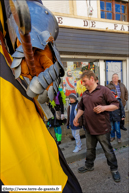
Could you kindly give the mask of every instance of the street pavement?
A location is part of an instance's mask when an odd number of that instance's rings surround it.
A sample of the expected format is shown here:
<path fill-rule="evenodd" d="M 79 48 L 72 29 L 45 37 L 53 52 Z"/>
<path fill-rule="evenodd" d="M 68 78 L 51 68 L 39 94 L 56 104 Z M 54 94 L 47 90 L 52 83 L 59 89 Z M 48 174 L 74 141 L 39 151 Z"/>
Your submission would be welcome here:
<path fill-rule="evenodd" d="M 81 186 L 83 193 L 129 193 L 129 145 L 124 146 L 116 150 L 114 150 L 117 158 L 119 168 L 118 169 L 120 173 L 121 177 L 121 182 L 117 183 L 112 179 L 112 177 L 109 166 L 108 167 L 106 159 L 103 153 L 98 154 L 96 159 L 95 161 L 94 170 L 90 172 L 87 172 L 82 174 L 78 173 L 77 169 L 83 166 L 85 162 L 85 159 L 80 160 L 69 164 L 69 166 L 77 178 Z"/>
<path fill-rule="evenodd" d="M 73 151 L 75 147 L 75 140 L 72 140 L 68 139 L 64 141 L 62 139 L 62 144 L 61 142 L 60 147 L 62 151 L 67 162 L 67 163 L 71 163 L 72 162 L 77 161 L 86 157 L 86 138 L 83 138 L 81 139 L 82 143 L 82 150 L 77 153 L 73 153 Z M 125 131 L 121 130 L 121 137 L 122 135 L 121 140 L 123 141 L 119 144 L 118 145 L 117 138 L 112 142 L 112 145 L 114 149 L 120 148 L 129 144 L 129 121 L 125 126 L 127 129 L 127 131 Z M 103 152 L 103 151 L 99 143 L 98 142 L 96 150 L 96 154 L 104 153 Z"/>

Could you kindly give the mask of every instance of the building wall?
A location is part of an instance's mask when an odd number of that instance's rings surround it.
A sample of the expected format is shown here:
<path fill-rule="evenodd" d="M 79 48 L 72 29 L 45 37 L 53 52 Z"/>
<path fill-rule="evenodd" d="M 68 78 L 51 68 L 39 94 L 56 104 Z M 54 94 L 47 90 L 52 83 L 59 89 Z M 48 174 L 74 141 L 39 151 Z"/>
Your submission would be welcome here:
<path fill-rule="evenodd" d="M 44 5 L 53 12 L 58 22 L 60 28 L 60 32 L 58 38 L 56 42 L 58 50 L 59 50 L 61 55 L 61 59 L 66 61 L 70 60 L 70 61 L 79 59 L 79 61 L 98 61 L 99 65 L 100 73 L 100 84 L 105 85 L 106 80 L 106 76 L 105 61 L 108 60 L 122 61 L 123 69 L 123 81 L 129 92 L 129 46 L 128 48 L 129 42 L 129 23 L 124 21 L 111 20 L 107 19 L 101 19 L 100 14 L 100 0 L 91 0 L 89 3 L 89 0 L 71 0 L 69 1 L 64 0 L 60 1 L 43 1 Z M 89 16 L 89 4 L 93 9 L 93 14 Z M 129 110 L 129 101 L 126 106 L 126 110 Z M 123 0 L 127 2 L 129 1 Z"/>
<path fill-rule="evenodd" d="M 89 13 L 88 9 L 90 4 L 91 4 L 91 6 L 93 9 L 93 15 L 90 17 L 93 18 L 91 17 L 96 18 L 98 17 L 98 11 L 97 6 L 98 8 L 98 2 L 96 1 L 90 1 L 89 3 L 89 0 L 84 0 L 86 1 L 82 0 L 77 0 L 76 3 L 77 14 L 78 16 L 82 16 L 89 17 Z"/>
<path fill-rule="evenodd" d="M 42 0 L 44 6 L 46 6 L 50 11 L 63 14 L 63 13 L 68 14 L 70 14 L 70 10 L 69 1 L 65 0 L 67 1 L 58 1 L 60 0 L 56 1 L 50 0 L 48 1 L 46 0 Z"/>

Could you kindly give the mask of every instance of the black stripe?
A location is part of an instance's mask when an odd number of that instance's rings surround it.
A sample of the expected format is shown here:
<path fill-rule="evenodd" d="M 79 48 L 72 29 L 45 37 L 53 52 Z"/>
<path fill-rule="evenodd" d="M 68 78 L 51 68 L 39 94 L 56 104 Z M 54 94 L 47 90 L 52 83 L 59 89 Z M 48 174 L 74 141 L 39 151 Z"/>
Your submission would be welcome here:
<path fill-rule="evenodd" d="M 62 193 L 82 193 L 82 190 L 78 181 L 74 174 L 68 165 L 64 157 L 62 152 L 58 146 L 59 154 L 59 160 L 62 168 L 64 172 L 68 177 L 67 183 L 66 184 L 64 188 Z"/>
<path fill-rule="evenodd" d="M 15 78 L 12 73 L 11 69 L 10 68 L 7 64 L 5 59 L 2 53 L 0 53 L 0 76 L 4 79 L 11 83 L 12 84 L 20 91 L 23 96 L 32 101 L 34 100 L 28 96 L 27 96 L 26 92 L 22 86 L 20 84 Z M 26 86 L 25 81 L 21 80 L 25 87 L 25 84 Z"/>
<path fill-rule="evenodd" d="M 0 22 L 0 30 L 3 34 L 3 29 L 1 21 Z"/>
<path fill-rule="evenodd" d="M 0 185 L 1 189 L 3 184 L 4 185 L 2 181 L 0 179 Z M 10 192 L 4 191 L 4 193 L 8 193 Z"/>

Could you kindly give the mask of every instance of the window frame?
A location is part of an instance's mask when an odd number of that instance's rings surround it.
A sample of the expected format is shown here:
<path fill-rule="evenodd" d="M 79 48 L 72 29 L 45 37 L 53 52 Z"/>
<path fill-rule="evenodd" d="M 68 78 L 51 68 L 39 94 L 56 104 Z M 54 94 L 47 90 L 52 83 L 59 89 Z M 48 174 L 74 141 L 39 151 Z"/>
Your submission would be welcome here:
<path fill-rule="evenodd" d="M 119 2 L 116 2 L 116 0 L 101 0 L 100 1 L 101 4 L 101 1 L 104 2 L 104 10 L 101 10 L 101 5 L 100 8 L 100 16 L 102 11 L 103 12 L 105 13 L 105 18 L 100 17 L 102 18 L 100 19 L 108 19 L 106 14 L 107 13 L 112 13 L 112 19 L 109 19 L 109 20 L 124 21 L 122 19 L 122 15 L 125 15 L 127 18 L 127 20 L 123 22 L 128 22 L 129 20 L 129 9 L 128 11 L 129 7 L 129 3 L 128 2 L 124 2 L 120 0 Z M 106 3 L 109 2 L 112 4 L 112 10 L 110 11 L 106 10 Z M 120 6 L 120 12 L 116 12 L 115 9 L 115 4 L 119 4 Z M 122 5 L 126 6 L 127 8 L 127 13 L 122 13 Z M 120 20 L 118 20 L 115 18 L 116 14 L 120 14 Z"/>

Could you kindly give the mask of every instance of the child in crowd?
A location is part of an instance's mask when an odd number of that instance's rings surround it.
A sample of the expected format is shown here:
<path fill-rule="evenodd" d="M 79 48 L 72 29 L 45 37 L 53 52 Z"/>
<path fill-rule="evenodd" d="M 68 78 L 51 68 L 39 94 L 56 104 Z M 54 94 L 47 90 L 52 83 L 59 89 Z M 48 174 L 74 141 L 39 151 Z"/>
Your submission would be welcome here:
<path fill-rule="evenodd" d="M 54 127 L 55 135 L 58 146 L 59 145 L 61 144 L 62 136 L 62 132 L 61 125 L 66 124 L 66 118 L 64 116 L 64 104 L 66 103 L 65 99 L 66 97 L 62 88 L 59 87 L 58 90 L 57 94 L 54 99 L 55 100 L 51 101 L 50 100 L 49 107 L 51 110 L 54 116 L 54 117 L 48 120 L 47 125 L 48 128 L 53 127 Z"/>
<path fill-rule="evenodd" d="M 73 121 L 77 113 L 77 108 L 78 104 L 77 95 L 75 93 L 71 93 L 69 96 L 69 100 L 70 100 L 69 106 L 67 110 L 67 129 L 71 128 L 72 134 L 75 139 L 76 143 L 75 149 L 72 151 L 75 153 L 81 150 L 82 142 L 81 144 L 80 134 L 79 134 L 82 122 L 82 120 L 78 122 L 80 123 L 79 126 L 75 127 L 77 126 L 74 126 Z"/>
<path fill-rule="evenodd" d="M 120 125 L 120 121 L 125 119 L 125 113 L 124 108 L 123 106 L 120 97 L 119 99 L 116 92 L 117 91 L 113 89 L 111 90 L 115 97 L 119 102 L 119 109 L 116 110 L 111 112 L 110 113 L 111 129 L 111 137 L 110 141 L 112 142 L 115 138 L 115 132 L 116 130 L 116 134 L 118 141 L 118 143 L 121 143 L 121 136 Z"/>

